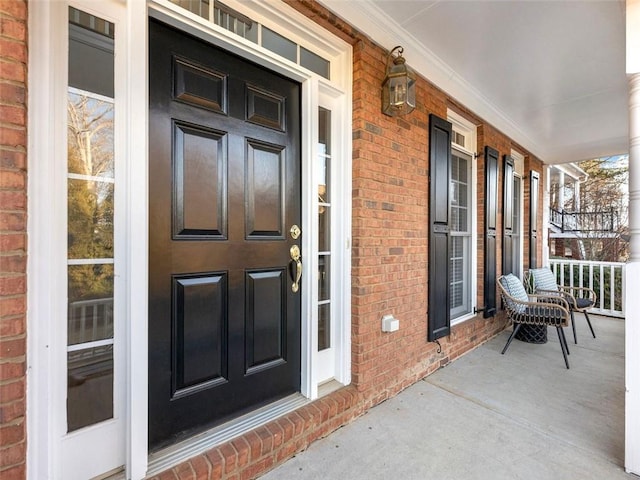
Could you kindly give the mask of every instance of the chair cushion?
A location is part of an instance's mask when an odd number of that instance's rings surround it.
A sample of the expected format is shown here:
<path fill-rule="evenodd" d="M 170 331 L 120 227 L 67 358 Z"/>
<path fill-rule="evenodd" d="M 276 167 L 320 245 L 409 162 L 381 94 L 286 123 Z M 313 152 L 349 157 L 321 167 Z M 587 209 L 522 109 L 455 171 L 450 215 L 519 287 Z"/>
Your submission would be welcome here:
<path fill-rule="evenodd" d="M 535 290 L 541 290 L 558 291 L 558 287 L 555 276 L 552 271 L 548 268 L 540 268 L 536 269 L 531 269 L 530 272 L 533 277 L 533 281 Z"/>
<path fill-rule="evenodd" d="M 571 296 L 567 295 L 565 297 L 570 307 L 574 309 L 580 310 L 592 307 L 594 304 L 592 301 L 586 298 L 575 298 L 575 304 Z"/>
<path fill-rule="evenodd" d="M 517 277 L 511 273 L 500 278 L 501 283 L 504 288 L 514 299 L 526 302 L 530 300 L 522 283 L 518 277 Z M 518 304 L 507 298 L 506 301 L 511 309 L 519 313 L 523 313 L 526 309 L 526 305 Z"/>

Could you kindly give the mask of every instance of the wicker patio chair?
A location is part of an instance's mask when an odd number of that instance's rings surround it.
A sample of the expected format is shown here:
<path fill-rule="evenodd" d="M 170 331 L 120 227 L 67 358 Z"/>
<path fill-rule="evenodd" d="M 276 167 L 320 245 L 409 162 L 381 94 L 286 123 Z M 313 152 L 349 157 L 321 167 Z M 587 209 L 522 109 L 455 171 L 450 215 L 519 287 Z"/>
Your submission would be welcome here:
<path fill-rule="evenodd" d="M 588 315 L 587 310 L 595 305 L 596 301 L 596 295 L 593 289 L 585 287 L 577 287 L 561 286 L 557 284 L 556 277 L 554 273 L 548 268 L 529 269 L 530 280 L 534 293 L 540 293 L 546 295 L 557 295 L 564 297 L 568 304 L 569 308 L 574 339 L 574 343 L 577 344 L 576 328 L 575 324 L 574 311 L 580 312 L 584 314 L 593 337 L 596 338 L 596 336 Z"/>
<path fill-rule="evenodd" d="M 563 328 L 567 326 L 570 317 L 568 303 L 564 298 L 556 296 L 548 296 L 535 294 L 528 296 L 520 279 L 512 274 L 508 274 L 498 278 L 497 282 L 508 317 L 513 322 L 513 330 L 501 354 L 505 353 L 521 326 L 525 324 L 552 326 L 556 327 L 566 367 L 569 370 L 568 356 L 569 352 Z"/>

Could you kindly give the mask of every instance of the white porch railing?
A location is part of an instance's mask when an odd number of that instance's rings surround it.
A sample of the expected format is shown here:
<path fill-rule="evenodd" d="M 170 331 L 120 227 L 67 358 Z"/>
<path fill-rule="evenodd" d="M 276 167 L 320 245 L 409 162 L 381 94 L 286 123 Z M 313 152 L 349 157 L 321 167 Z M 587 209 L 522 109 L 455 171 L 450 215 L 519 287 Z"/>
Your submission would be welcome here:
<path fill-rule="evenodd" d="M 624 318 L 625 276 L 625 263 L 615 262 L 578 261 L 555 259 L 549 259 L 550 267 L 555 274 L 559 284 L 574 287 L 588 287 L 594 290 L 597 296 L 596 305 L 590 311 L 598 314 L 615 317 Z"/>

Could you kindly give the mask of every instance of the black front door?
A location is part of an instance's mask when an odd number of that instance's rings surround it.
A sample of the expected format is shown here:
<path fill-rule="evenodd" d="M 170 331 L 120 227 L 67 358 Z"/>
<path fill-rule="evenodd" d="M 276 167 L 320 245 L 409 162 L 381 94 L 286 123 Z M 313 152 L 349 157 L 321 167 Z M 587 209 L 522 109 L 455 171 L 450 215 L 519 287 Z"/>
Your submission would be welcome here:
<path fill-rule="evenodd" d="M 290 248 L 299 242 L 289 233 L 292 225 L 300 225 L 300 85 L 274 73 L 155 21 L 150 21 L 149 142 L 149 441 L 152 450 L 300 390 L 300 292 L 294 292 Z"/>

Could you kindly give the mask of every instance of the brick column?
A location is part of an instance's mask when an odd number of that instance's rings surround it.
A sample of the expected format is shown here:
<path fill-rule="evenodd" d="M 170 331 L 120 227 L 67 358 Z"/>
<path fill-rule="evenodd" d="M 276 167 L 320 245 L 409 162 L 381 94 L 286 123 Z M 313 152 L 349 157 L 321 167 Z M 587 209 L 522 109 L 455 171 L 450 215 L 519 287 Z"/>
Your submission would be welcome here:
<path fill-rule="evenodd" d="M 26 208 L 27 192 L 26 150 L 27 134 L 26 130 L 27 54 L 27 2 L 19 0 L 0 0 L 0 477 L 4 480 L 26 479 L 26 421 L 25 371 L 26 359 Z"/>

